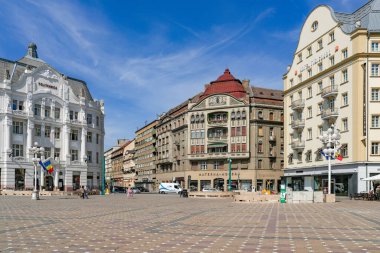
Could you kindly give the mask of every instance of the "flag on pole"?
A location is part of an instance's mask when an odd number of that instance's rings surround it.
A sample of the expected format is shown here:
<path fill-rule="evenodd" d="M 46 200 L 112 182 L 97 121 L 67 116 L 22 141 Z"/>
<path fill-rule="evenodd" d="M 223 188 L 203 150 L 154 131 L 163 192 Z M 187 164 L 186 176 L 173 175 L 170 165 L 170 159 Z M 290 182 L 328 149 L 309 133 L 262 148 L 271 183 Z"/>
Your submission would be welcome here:
<path fill-rule="evenodd" d="M 39 163 L 42 167 L 43 169 L 49 173 L 55 172 L 54 171 L 54 169 L 50 161 L 50 159 L 46 160 L 44 162 L 40 161 Z"/>
<path fill-rule="evenodd" d="M 320 150 L 320 152 L 326 159 L 327 161 L 329 156 L 324 153 L 323 150 Z"/>
<path fill-rule="evenodd" d="M 338 150 L 335 154 L 335 158 L 340 161 L 344 160 L 343 159 L 343 156 L 341 155 L 339 151 Z"/>

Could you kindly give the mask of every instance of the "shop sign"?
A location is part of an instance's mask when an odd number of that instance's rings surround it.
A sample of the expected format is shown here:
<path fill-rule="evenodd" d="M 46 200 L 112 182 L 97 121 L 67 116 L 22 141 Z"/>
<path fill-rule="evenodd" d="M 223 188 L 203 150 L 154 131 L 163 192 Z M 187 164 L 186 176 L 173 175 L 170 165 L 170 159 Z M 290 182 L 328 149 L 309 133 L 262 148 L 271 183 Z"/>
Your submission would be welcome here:
<path fill-rule="evenodd" d="M 300 71 L 301 73 L 305 70 L 310 68 L 316 64 L 320 63 L 323 60 L 331 56 L 331 52 L 329 51 L 327 52 L 326 52 L 321 55 L 317 58 L 313 59 L 311 62 L 304 65 L 300 68 Z"/>
<path fill-rule="evenodd" d="M 200 178 L 201 177 L 204 176 L 228 176 L 228 172 L 203 172 L 199 173 Z M 241 173 L 233 172 L 230 174 L 233 176 L 239 176 L 240 174 Z"/>
<path fill-rule="evenodd" d="M 42 87 L 53 89 L 57 90 L 58 88 L 56 86 L 52 85 L 39 82 L 38 85 Z"/>

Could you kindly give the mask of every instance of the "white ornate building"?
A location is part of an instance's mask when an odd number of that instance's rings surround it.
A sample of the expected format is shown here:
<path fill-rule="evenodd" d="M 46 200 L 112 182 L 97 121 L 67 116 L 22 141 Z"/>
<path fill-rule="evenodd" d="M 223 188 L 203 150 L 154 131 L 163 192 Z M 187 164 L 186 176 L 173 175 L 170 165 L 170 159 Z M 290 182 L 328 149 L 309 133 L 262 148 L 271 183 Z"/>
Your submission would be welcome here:
<path fill-rule="evenodd" d="M 45 190 L 51 190 L 56 189 L 68 191 L 75 190 L 83 184 L 95 189 L 100 185 L 102 174 L 102 162 L 104 142 L 104 102 L 93 99 L 84 81 L 65 76 L 38 58 L 36 44 L 29 44 L 27 55 L 18 61 L 0 59 L 0 175 L 1 189 L 29 190 L 34 187 L 34 167 L 32 161 L 32 155 L 29 150 L 37 141 L 38 145 L 45 148 L 45 158 L 51 157 L 55 172 L 50 175 L 42 173 L 39 167 L 38 185 Z"/>

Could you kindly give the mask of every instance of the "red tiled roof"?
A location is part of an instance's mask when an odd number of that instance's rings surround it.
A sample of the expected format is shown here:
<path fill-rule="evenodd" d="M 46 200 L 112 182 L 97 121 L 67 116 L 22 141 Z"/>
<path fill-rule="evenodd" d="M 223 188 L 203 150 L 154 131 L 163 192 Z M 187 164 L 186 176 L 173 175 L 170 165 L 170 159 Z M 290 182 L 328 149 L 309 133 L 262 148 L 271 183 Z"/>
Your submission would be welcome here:
<path fill-rule="evenodd" d="M 213 94 L 217 94 L 226 93 L 231 95 L 237 98 L 243 98 L 246 94 L 246 92 L 240 80 L 235 78 L 230 72 L 228 68 L 224 72 L 224 74 L 220 76 L 217 80 L 212 82 L 208 85 L 207 86 L 204 93 L 203 93 L 202 97 L 205 97 Z"/>

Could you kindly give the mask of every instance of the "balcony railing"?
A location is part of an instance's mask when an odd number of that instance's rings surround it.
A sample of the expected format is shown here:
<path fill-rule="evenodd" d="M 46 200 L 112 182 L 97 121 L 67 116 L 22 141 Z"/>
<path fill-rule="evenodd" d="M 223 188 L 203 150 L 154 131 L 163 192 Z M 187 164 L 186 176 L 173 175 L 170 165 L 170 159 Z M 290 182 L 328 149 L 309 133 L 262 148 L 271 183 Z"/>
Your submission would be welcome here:
<path fill-rule="evenodd" d="M 327 109 L 323 109 L 322 111 L 321 118 L 323 119 L 327 119 L 334 118 L 338 117 L 339 113 L 339 112 L 338 108 L 329 108 Z"/>
<path fill-rule="evenodd" d="M 294 120 L 291 125 L 293 129 L 304 128 L 305 126 L 305 120 Z"/>
<path fill-rule="evenodd" d="M 228 121 L 227 119 L 218 119 L 220 120 L 216 119 L 209 119 L 208 122 L 208 124 L 213 125 L 226 125 Z"/>
<path fill-rule="evenodd" d="M 305 142 L 303 141 L 293 141 L 291 144 L 292 149 L 304 149 L 305 147 Z"/>
<path fill-rule="evenodd" d="M 329 86 L 323 89 L 321 94 L 322 98 L 333 96 L 336 96 L 338 93 L 338 86 L 336 85 L 331 85 L 333 86 Z"/>
<path fill-rule="evenodd" d="M 291 108 L 294 110 L 299 109 L 303 109 L 305 106 L 305 100 L 301 99 L 294 101 L 291 103 Z"/>
<path fill-rule="evenodd" d="M 208 139 L 213 141 L 217 140 L 220 141 L 227 140 L 228 136 L 229 135 L 222 135 L 220 136 L 209 136 Z"/>
<path fill-rule="evenodd" d="M 231 153 L 225 152 L 222 152 L 218 153 L 207 153 L 193 154 L 189 154 L 188 156 L 190 160 L 200 160 L 217 158 L 219 159 L 236 158 L 240 158 L 238 159 L 244 158 L 248 158 L 250 157 L 250 153 L 248 152 L 237 152 Z"/>

